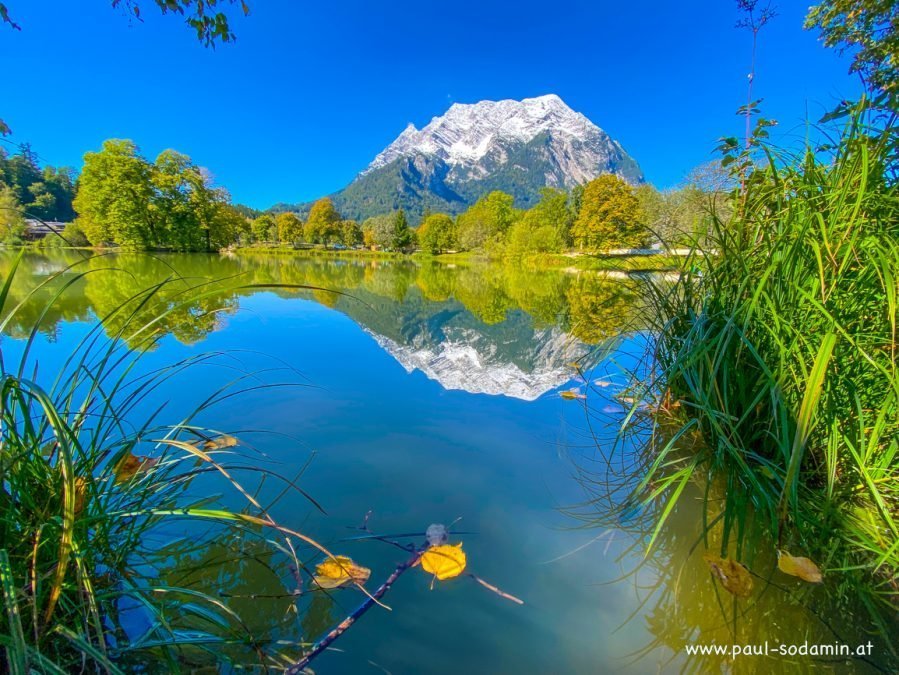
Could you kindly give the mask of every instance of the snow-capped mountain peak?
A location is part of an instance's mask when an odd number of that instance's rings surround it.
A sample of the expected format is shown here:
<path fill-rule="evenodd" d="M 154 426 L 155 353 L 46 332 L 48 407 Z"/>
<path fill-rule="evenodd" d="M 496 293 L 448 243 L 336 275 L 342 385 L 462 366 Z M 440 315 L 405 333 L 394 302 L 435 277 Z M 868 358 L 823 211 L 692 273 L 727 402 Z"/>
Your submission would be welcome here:
<path fill-rule="evenodd" d="M 346 188 L 331 195 L 337 209 L 346 216 L 360 220 L 403 208 L 414 225 L 426 211 L 458 214 L 490 191 L 501 190 L 512 195 L 518 208 L 529 208 L 540 200 L 542 188 L 549 187 L 568 189 L 587 182 L 604 173 L 614 173 L 633 183 L 644 181 L 639 166 L 617 142 L 584 115 L 573 110 L 556 94 L 520 100 L 481 101 L 476 103 L 455 103 L 442 115 L 435 117 L 421 129 L 410 123 Z"/>
<path fill-rule="evenodd" d="M 500 164 L 509 145 L 530 143 L 541 134 L 546 134 L 553 145 L 559 146 L 559 157 L 565 159 L 562 175 L 548 182 L 568 187 L 596 177 L 609 156 L 624 152 L 619 145 L 581 113 L 575 112 L 555 94 L 520 100 L 481 101 L 473 104 L 454 103 L 444 115 L 435 117 L 420 131 L 410 123 L 399 137 L 375 158 L 362 175 L 387 165 L 400 158 L 421 155 L 438 158 L 452 167 L 474 167 L 490 155 L 499 155 Z M 484 171 L 475 171 L 475 175 L 483 175 Z"/>

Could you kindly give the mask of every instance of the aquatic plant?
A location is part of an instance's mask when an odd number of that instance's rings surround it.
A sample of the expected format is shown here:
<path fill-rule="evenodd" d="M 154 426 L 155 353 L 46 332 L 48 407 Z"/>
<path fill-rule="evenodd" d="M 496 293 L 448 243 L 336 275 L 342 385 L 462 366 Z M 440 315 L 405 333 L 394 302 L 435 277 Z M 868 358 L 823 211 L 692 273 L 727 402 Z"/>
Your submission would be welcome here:
<path fill-rule="evenodd" d="M 0 362 L 0 647 L 0 669 L 11 673 L 93 671 L 117 672 L 132 665 L 176 670 L 186 663 L 215 664 L 234 662 L 266 668 L 296 655 L 302 644 L 280 645 L 271 633 L 243 619 L 219 583 L 171 583 L 191 578 L 183 569 L 173 575 L 172 562 L 185 553 L 174 542 L 191 551 L 232 540 L 231 554 L 238 560 L 271 560 L 267 565 L 285 598 L 300 591 L 300 547 L 324 550 L 313 541 L 272 521 L 264 507 L 236 479 L 232 466 L 247 450 L 236 437 L 197 425 L 194 420 L 217 403 L 241 391 L 278 385 L 254 379 L 259 374 L 239 373 L 227 387 L 202 398 L 193 411 L 179 411 L 175 425 L 157 422 L 164 408 L 154 403 L 170 381 L 221 355 L 202 353 L 156 370 L 138 367 L 145 352 L 165 335 L 165 317 L 181 306 L 170 292 L 157 313 L 150 310 L 164 289 L 183 285 L 182 303 L 215 291 L 174 277 L 129 297 L 95 321 L 52 379 L 44 378 L 32 353 L 43 319 L 57 301 L 91 270 L 77 261 L 15 303 L 10 294 L 20 256 L 5 275 L 0 293 L 0 333 L 16 321 L 16 314 L 36 293 L 49 296 L 24 343 L 17 363 Z M 251 479 L 285 480 L 288 490 L 299 490 L 293 478 L 284 478 L 265 467 L 263 458 L 253 456 Z M 193 495 L 186 489 L 199 481 L 206 496 L 224 488 L 225 500 Z M 295 607 L 286 620 L 298 622 Z"/>
<path fill-rule="evenodd" d="M 653 509 L 657 518 L 647 542 L 651 548 L 689 482 L 724 485 L 721 500 L 706 500 L 703 519 L 707 527 L 721 523 L 720 554 L 751 563 L 759 544 L 808 558 L 821 568 L 829 592 L 859 597 L 886 632 L 886 619 L 899 603 L 899 366 L 897 362 L 897 308 L 899 304 L 899 203 L 894 172 L 897 135 L 894 116 L 863 100 L 851 110 L 830 144 L 793 155 L 767 144 L 763 121 L 749 146 L 741 150 L 735 138 L 724 141 L 725 160 L 743 184 L 731 193 L 732 215 L 725 220 L 713 209 L 703 241 L 697 243 L 687 268 L 676 283 L 650 284 L 652 316 L 656 317 L 652 382 L 641 385 L 642 403 L 654 411 L 649 444 L 626 503 Z"/>

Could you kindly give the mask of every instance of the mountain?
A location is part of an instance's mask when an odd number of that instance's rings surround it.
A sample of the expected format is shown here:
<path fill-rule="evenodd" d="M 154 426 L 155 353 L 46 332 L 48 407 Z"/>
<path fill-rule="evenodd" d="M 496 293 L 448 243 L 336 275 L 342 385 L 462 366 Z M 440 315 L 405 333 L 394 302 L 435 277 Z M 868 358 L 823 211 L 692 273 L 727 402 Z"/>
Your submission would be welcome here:
<path fill-rule="evenodd" d="M 635 185 L 644 181 L 641 170 L 620 144 L 582 114 L 575 112 L 557 96 L 551 94 L 522 100 L 483 101 L 472 104 L 453 104 L 443 116 L 435 117 L 421 130 L 411 124 L 360 173 L 347 187 L 331 196 L 338 210 L 347 217 L 359 220 L 403 207 L 415 224 L 426 210 L 458 213 L 491 190 L 502 190 L 514 195 L 517 207 L 526 208 L 537 202 L 542 187 L 571 188 L 604 173 L 616 173 Z M 307 210 L 309 205 L 300 205 L 296 210 Z"/>

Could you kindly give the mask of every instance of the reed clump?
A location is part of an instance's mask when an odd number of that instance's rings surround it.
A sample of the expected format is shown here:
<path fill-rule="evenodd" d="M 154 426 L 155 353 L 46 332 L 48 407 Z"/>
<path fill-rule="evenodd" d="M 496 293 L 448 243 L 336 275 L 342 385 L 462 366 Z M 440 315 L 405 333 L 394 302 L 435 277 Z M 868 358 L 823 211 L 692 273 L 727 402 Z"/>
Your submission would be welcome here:
<path fill-rule="evenodd" d="M 656 318 L 653 385 L 643 387 L 658 397 L 651 451 L 631 497 L 657 510 L 658 518 L 652 542 L 689 480 L 725 485 L 723 499 L 705 502 L 705 522 L 722 526 L 721 550 L 742 560 L 751 559 L 757 542 L 812 557 L 825 572 L 825 583 L 835 591 L 855 594 L 878 616 L 891 614 L 899 604 L 899 371 L 897 364 L 897 307 L 899 303 L 899 197 L 896 176 L 898 138 L 894 116 L 863 100 L 839 118 L 840 127 L 828 147 L 807 147 L 797 155 L 768 146 L 762 127 L 746 150 L 727 142 L 725 164 L 731 166 L 734 187 L 725 216 L 713 209 L 686 269 L 677 282 L 652 285 L 652 315 Z"/>
<path fill-rule="evenodd" d="M 281 667 L 299 657 L 300 641 L 279 642 L 277 636 L 301 631 L 262 627 L 244 616 L 239 602 L 228 599 L 220 565 L 261 566 L 285 603 L 278 620 L 298 625 L 297 609 L 291 598 L 299 594 L 301 564 L 296 550 L 317 544 L 276 524 L 247 489 L 238 484 L 228 461 L 260 466 L 262 461 L 242 462 L 241 439 L 196 425 L 193 420 L 223 399 L 258 385 L 253 372 L 237 376 L 230 386 L 207 397 L 192 411 L 179 411 L 177 424 L 160 424 L 157 391 L 182 374 L 217 355 L 198 355 L 156 370 L 141 365 L 142 356 L 164 335 L 165 316 L 181 306 L 171 292 L 155 313 L 154 301 L 173 284 L 185 303 L 212 291 L 196 286 L 184 291 L 184 279 L 171 279 L 140 292 L 94 322 L 53 378 L 40 377 L 32 351 L 45 313 L 87 274 L 124 274 L 122 270 L 89 271 L 79 263 L 48 279 L 17 303 L 10 294 L 18 262 L 3 279 L 0 291 L 0 332 L 5 342 L 0 358 L 0 671 L 15 673 L 121 672 L 125 670 L 172 673 L 186 667 Z M 29 335 L 12 347 L 6 332 L 18 313 L 37 297 L 48 298 Z M 221 560 L 204 559 L 199 573 L 183 566 L 214 550 L 222 550 Z M 224 486 L 222 501 L 210 495 L 211 481 Z M 249 473 L 256 478 L 281 478 L 261 467 Z M 204 481 L 202 491 L 187 489 L 197 481 Z M 5 361 L 15 351 L 16 363 Z"/>

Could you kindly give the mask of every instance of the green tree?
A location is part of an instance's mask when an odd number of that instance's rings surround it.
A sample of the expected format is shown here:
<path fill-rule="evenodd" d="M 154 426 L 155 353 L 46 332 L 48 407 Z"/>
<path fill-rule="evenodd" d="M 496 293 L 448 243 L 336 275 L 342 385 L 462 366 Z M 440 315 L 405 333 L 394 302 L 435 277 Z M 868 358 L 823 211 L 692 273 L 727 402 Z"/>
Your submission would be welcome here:
<path fill-rule="evenodd" d="M 394 251 L 405 252 L 409 251 L 414 246 L 415 240 L 414 234 L 409 225 L 405 213 L 403 209 L 399 209 L 393 216 L 393 230 L 391 240 L 391 247 Z"/>
<path fill-rule="evenodd" d="M 275 218 L 279 241 L 283 244 L 288 244 L 293 245 L 302 240 L 304 232 L 304 225 L 300 218 L 295 214 L 291 212 L 285 212 L 277 215 Z"/>
<path fill-rule="evenodd" d="M 25 229 L 25 223 L 20 204 L 15 192 L 10 186 L 0 184 L 0 241 L 7 244 L 19 244 Z"/>
<path fill-rule="evenodd" d="M 457 245 L 456 228 L 454 220 L 449 215 L 441 213 L 435 213 L 427 216 L 418 229 L 418 238 L 420 246 L 426 251 L 436 254 L 455 249 Z"/>
<path fill-rule="evenodd" d="M 90 242 L 94 245 L 116 243 L 126 248 L 143 249 L 158 245 L 160 241 L 160 234 L 151 204 L 153 200 L 152 166 L 140 156 L 134 143 L 128 140 L 113 140 L 104 142 L 101 152 L 90 152 L 84 155 L 84 166 L 78 185 L 74 206 L 80 217 L 79 222 Z"/>
<path fill-rule="evenodd" d="M 894 0 L 826 0 L 809 9 L 805 25 L 807 29 L 819 28 L 826 47 L 837 47 L 841 53 L 850 49 L 854 54 L 850 71 L 860 73 L 871 85 L 888 93 L 894 100 L 899 94 L 899 4 Z"/>
<path fill-rule="evenodd" d="M 277 239 L 278 233 L 278 228 L 274 217 L 269 214 L 262 214 L 251 222 L 251 229 L 253 237 L 256 242 L 273 242 Z"/>
<path fill-rule="evenodd" d="M 574 218 L 568 194 L 561 190 L 553 188 L 542 188 L 540 202 L 523 214 L 511 227 L 506 237 L 506 252 L 513 255 L 519 255 L 532 252 L 559 252 L 567 247 L 570 235 L 570 229 Z"/>
<path fill-rule="evenodd" d="M 390 214 L 384 214 L 366 219 L 363 224 L 363 243 L 368 247 L 374 249 L 387 249 L 391 247 L 394 227 L 393 216 Z"/>
<path fill-rule="evenodd" d="M 352 248 L 362 243 L 363 239 L 362 229 L 356 221 L 351 219 L 343 220 L 339 223 L 339 228 L 341 243 L 348 248 Z"/>
<path fill-rule="evenodd" d="M 468 250 L 484 248 L 490 240 L 500 240 L 519 214 L 513 206 L 514 198 L 510 195 L 500 191 L 494 191 L 480 199 L 457 218 L 457 226 L 459 243 L 462 248 Z"/>
<path fill-rule="evenodd" d="M 330 244 L 338 238 L 338 227 L 341 217 L 330 198 L 326 197 L 315 202 L 311 208 L 304 230 L 306 242 L 320 244 Z"/>
<path fill-rule="evenodd" d="M 633 188 L 617 175 L 611 174 L 603 174 L 585 185 L 580 211 L 572 227 L 572 235 L 575 245 L 582 249 L 604 249 L 618 246 L 627 247 L 639 245 L 646 239 L 647 231 L 640 223 L 640 204 Z"/>

